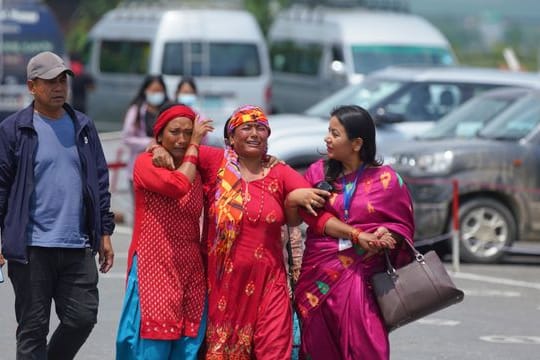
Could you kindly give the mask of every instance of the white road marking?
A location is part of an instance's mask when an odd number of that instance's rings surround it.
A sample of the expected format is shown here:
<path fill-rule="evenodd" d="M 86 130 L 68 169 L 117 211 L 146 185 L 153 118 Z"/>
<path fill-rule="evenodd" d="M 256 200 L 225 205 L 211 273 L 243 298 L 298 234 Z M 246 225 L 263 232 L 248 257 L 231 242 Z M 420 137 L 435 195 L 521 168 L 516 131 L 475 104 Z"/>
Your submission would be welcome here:
<path fill-rule="evenodd" d="M 529 288 L 540 290 L 540 283 L 516 280 L 489 276 L 475 274 L 469 273 L 458 272 L 451 275 L 454 277 L 460 279 L 479 281 L 490 283 L 520 287 Z"/>
<path fill-rule="evenodd" d="M 419 323 L 426 325 L 448 326 L 456 326 L 460 324 L 460 321 L 454 320 L 443 319 L 435 318 L 423 318 L 416 321 Z"/>
<path fill-rule="evenodd" d="M 489 335 L 485 336 L 480 336 L 480 340 L 493 343 L 514 344 L 529 344 L 540 345 L 540 337 L 534 336 L 518 336 L 496 335 Z"/>
<path fill-rule="evenodd" d="M 499 297 L 520 297 L 523 295 L 519 292 L 515 291 L 511 291 L 489 290 L 481 290 L 463 289 L 464 293 L 465 291 L 466 296 L 488 297 L 496 296 Z"/>

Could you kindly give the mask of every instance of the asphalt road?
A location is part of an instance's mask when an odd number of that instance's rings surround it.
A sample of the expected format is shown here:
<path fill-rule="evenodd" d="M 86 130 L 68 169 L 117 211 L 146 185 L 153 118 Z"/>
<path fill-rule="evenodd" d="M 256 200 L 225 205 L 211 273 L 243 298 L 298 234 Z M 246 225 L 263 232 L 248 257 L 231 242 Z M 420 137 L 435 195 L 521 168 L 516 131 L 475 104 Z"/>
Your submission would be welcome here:
<path fill-rule="evenodd" d="M 540 282 L 538 278 L 540 267 L 540 258 L 521 258 L 511 259 L 504 264 L 494 265 L 473 265 L 461 264 L 460 272 L 452 275 L 457 285 L 465 291 L 466 296 L 463 302 L 399 329 L 390 334 L 392 360 L 431 360 L 435 359 L 488 360 L 528 360 L 537 359 L 540 351 Z M 115 335 L 123 297 L 127 250 L 130 239 L 130 227 L 120 226 L 114 237 L 115 257 L 115 264 L 110 273 L 101 276 L 99 285 L 100 291 L 100 303 L 99 321 L 77 358 L 85 360 L 102 359 L 113 359 L 115 352 L 114 347 Z M 9 280 L 0 285 L 0 360 L 14 359 L 15 340 L 14 336 L 16 325 L 14 317 L 13 293 Z M 51 324 L 51 328 L 57 324 L 55 319 Z"/>
<path fill-rule="evenodd" d="M 459 273 L 453 273 L 450 260 L 447 265 L 456 284 L 465 291 L 466 295 L 463 302 L 399 329 L 390 334 L 391 360 L 435 360 L 443 359 L 478 360 L 531 360 L 540 358 L 540 257 L 514 256 L 497 265 L 481 265 L 461 264 Z M 119 172 L 112 201 L 113 210 L 124 215 L 125 223 L 117 227 L 113 240 L 116 255 L 114 268 L 100 279 L 100 307 L 98 323 L 77 357 L 82 360 L 113 359 L 115 354 L 114 345 L 118 320 L 123 299 L 127 252 L 131 235 L 131 197 L 128 189 L 126 175 Z M 13 291 L 4 267 L 5 282 L 0 285 L 0 360 L 15 360 L 15 331 L 14 304 Z M 110 162 L 116 158 L 118 141 L 114 139 L 105 141 L 105 149 Z M 51 330 L 58 324 L 53 312 Z"/>

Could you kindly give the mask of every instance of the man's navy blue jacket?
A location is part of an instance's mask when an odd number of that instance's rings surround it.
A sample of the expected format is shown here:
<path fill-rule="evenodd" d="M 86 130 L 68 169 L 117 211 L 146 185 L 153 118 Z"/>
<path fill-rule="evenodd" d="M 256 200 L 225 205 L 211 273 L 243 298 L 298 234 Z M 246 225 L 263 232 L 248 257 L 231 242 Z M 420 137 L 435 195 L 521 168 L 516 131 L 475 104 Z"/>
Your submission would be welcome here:
<path fill-rule="evenodd" d="M 29 220 L 30 206 L 30 198 L 34 188 L 34 178 L 33 165 L 38 141 L 38 137 L 33 125 L 33 103 L 27 107 L 17 112 L 0 122 L 0 223 L 2 239 L 2 254 L 7 260 L 27 263 L 27 225 Z M 114 229 L 114 217 L 110 209 L 109 175 L 107 165 L 97 130 L 91 120 L 84 114 L 73 110 L 69 105 L 65 103 L 64 108 L 74 122 L 76 137 L 76 144 L 80 158 L 83 193 L 83 200 L 85 205 L 86 223 L 91 246 L 95 253 L 99 250 L 102 235 L 111 235 Z"/>

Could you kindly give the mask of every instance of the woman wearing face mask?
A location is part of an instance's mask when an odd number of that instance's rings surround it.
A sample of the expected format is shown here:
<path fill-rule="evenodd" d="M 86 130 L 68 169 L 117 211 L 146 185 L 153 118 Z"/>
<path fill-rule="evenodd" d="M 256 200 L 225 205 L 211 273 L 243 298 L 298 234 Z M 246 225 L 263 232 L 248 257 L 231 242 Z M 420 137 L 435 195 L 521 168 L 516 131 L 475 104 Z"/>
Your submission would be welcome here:
<path fill-rule="evenodd" d="M 176 90 L 176 100 L 177 102 L 188 106 L 197 111 L 198 111 L 198 96 L 197 87 L 193 78 L 189 77 L 183 77 L 179 83 Z"/>
<path fill-rule="evenodd" d="M 130 149 L 130 157 L 128 163 L 128 174 L 130 174 L 130 185 L 134 184 L 131 178 L 135 158 L 149 146 L 153 140 L 153 126 L 156 120 L 161 107 L 168 101 L 166 87 L 163 79 L 161 75 L 148 75 L 144 80 L 135 97 L 131 102 L 124 119 L 122 134 L 123 143 Z"/>
<path fill-rule="evenodd" d="M 177 102 L 188 106 L 194 110 L 198 114 L 200 119 L 209 119 L 201 112 L 196 83 L 194 78 L 190 77 L 183 77 L 178 84 L 175 94 Z M 202 140 L 201 143 L 207 145 L 208 143 L 208 139 L 206 135 Z"/>

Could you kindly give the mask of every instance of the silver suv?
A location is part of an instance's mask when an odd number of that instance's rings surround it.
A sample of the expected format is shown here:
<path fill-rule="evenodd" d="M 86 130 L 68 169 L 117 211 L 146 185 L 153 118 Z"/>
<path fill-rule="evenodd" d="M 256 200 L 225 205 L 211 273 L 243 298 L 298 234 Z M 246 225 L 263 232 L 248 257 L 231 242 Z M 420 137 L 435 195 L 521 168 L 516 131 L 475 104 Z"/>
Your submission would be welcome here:
<path fill-rule="evenodd" d="M 495 69 L 460 67 L 435 67 L 431 68 L 407 67 L 391 67 L 368 75 L 361 83 L 349 86 L 316 104 L 301 114 L 280 114 L 269 117 L 273 135 L 269 138 L 269 152 L 283 159 L 293 166 L 302 168 L 321 156 L 319 152 L 325 149 L 323 139 L 327 131 L 328 118 L 332 109 L 339 105 L 352 104 L 359 105 L 369 110 L 376 120 L 378 129 L 377 136 L 379 151 L 384 154 L 385 144 L 391 144 L 399 139 L 410 138 L 430 128 L 440 118 L 474 96 L 487 90 L 503 86 L 511 86 L 529 88 L 540 88 L 540 76 L 536 74 L 513 72 Z"/>

